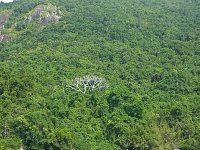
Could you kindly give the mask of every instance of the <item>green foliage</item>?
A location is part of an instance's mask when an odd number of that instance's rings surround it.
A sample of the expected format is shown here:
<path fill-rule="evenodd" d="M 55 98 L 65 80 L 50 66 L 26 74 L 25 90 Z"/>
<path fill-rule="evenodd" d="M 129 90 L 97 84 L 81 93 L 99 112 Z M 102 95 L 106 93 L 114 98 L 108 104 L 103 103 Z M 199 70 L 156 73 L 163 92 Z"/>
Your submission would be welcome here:
<path fill-rule="evenodd" d="M 23 148 L 29 150 L 89 150 L 134 150 L 168 150 L 177 148 L 183 150 L 195 150 L 200 149 L 200 87 L 200 63 L 199 54 L 200 44 L 199 18 L 200 10 L 198 1 L 190 0 L 185 1 L 181 0 L 101 0 L 19 0 L 8 4 L 0 3 L 0 14 L 9 11 L 10 15 L 2 32 L 8 34 L 11 38 L 8 42 L 0 43 L 0 150 Z M 85 94 L 63 87 L 64 80 L 89 75 L 95 75 L 106 80 L 109 85 L 107 89 L 100 92 L 86 92 Z M 61 18 L 58 23 L 43 26 L 36 21 L 29 22 L 23 21 L 36 7 L 41 5 L 50 6 L 55 6 L 62 11 Z"/>

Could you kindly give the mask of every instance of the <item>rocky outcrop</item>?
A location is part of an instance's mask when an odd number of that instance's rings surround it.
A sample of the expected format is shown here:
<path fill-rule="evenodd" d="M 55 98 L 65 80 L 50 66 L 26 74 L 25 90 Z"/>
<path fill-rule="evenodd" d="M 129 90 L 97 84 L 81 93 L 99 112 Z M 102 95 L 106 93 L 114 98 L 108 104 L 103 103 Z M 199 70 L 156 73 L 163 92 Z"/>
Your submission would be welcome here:
<path fill-rule="evenodd" d="M 14 36 L 15 36 L 17 32 L 22 30 L 27 26 L 24 26 L 30 22 L 35 21 L 36 21 L 43 26 L 54 23 L 57 23 L 61 17 L 61 11 L 55 6 L 51 4 L 47 4 L 49 5 L 39 5 L 28 13 L 27 14 L 23 14 L 27 16 L 24 20 L 22 20 L 19 18 L 15 20 L 13 20 L 10 26 L 6 28 L 5 25 L 6 24 L 8 20 L 10 15 L 12 15 L 12 10 L 1 12 L 0 13 L 0 42 L 6 42 Z"/>
<path fill-rule="evenodd" d="M 9 36 L 5 34 L 3 34 L 1 35 L 0 33 L 0 42 L 7 42 L 9 40 Z"/>
<path fill-rule="evenodd" d="M 4 28 L 4 26 L 9 17 L 9 14 L 7 13 L 4 13 L 0 14 L 0 29 Z"/>
<path fill-rule="evenodd" d="M 3 31 L 2 31 L 4 28 L 5 24 L 9 17 L 9 13 L 4 13 L 0 14 L 0 42 L 4 42 L 8 41 L 9 37 L 7 34 L 3 33 Z"/>
<path fill-rule="evenodd" d="M 52 23 L 56 23 L 58 22 L 60 18 L 61 12 L 57 7 L 50 4 L 48 5 L 41 5 L 36 7 L 33 11 L 25 20 L 26 21 L 30 22 L 34 20 L 36 20 L 43 25 L 46 25 Z"/>

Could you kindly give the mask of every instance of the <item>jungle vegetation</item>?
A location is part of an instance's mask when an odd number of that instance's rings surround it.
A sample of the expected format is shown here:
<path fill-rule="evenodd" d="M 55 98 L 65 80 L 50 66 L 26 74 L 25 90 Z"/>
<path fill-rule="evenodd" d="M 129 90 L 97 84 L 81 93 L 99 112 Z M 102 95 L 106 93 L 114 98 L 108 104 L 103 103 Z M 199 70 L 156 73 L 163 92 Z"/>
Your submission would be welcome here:
<path fill-rule="evenodd" d="M 30 0 L 18 0 L 13 3 L 0 3 L 0 15 L 5 14 L 10 15 L 1 30 L 1 34 L 9 36 L 8 40 L 0 43 L 0 150 L 16 150 L 20 148 L 27 150 L 170 150 L 174 149 L 187 150 L 200 150 L 200 144 L 200 11 L 200 1 L 196 0 Z M 77 78 L 81 79 L 80 85 L 86 83 L 81 80 L 88 76 L 97 77 L 106 81 L 107 87 L 102 90 L 98 89 L 84 94 L 78 90 L 66 87 L 66 81 L 73 81 Z M 52 17 L 46 19 L 48 24 L 43 24 L 37 19 L 30 21 L 26 21 L 27 17 L 34 13 L 36 8 L 43 9 L 41 17 L 49 17 L 49 14 L 59 14 L 59 21 L 51 23 Z M 95 80 L 87 80 L 90 86 Z"/>

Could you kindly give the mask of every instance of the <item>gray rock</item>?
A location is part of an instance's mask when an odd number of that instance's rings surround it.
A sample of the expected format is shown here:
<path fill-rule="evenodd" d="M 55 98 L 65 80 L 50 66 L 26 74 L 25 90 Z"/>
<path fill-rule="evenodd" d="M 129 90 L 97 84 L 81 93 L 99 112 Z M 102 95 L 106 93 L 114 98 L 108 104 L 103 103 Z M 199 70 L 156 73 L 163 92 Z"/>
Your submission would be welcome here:
<path fill-rule="evenodd" d="M 7 42 L 9 40 L 9 36 L 5 34 L 1 34 L 3 35 L 0 35 L 0 42 Z"/>
<path fill-rule="evenodd" d="M 46 25 L 52 23 L 56 23 L 58 22 L 60 18 L 61 12 L 57 7 L 50 4 L 51 5 L 43 5 L 37 6 L 34 10 L 29 16 L 25 18 L 25 22 L 27 20 L 30 22 L 34 20 L 38 20 L 42 25 Z"/>
<path fill-rule="evenodd" d="M 5 24 L 9 17 L 9 14 L 0 14 L 0 29 L 4 28 L 4 24 Z"/>

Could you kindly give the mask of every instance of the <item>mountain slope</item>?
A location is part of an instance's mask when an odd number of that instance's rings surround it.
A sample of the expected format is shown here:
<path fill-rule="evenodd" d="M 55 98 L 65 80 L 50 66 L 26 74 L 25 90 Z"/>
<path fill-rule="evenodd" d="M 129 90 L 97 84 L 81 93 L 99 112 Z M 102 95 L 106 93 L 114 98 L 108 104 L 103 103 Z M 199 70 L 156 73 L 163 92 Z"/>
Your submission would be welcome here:
<path fill-rule="evenodd" d="M 195 150 L 200 148 L 199 140 L 200 136 L 200 104 L 199 100 L 200 70 L 199 52 L 200 46 L 200 32 L 199 11 L 200 3 L 192 0 L 148 0 L 129 0 L 125 1 L 115 0 L 34 0 L 30 1 L 20 0 L 13 3 L 0 4 L 0 21 L 6 13 L 9 17 L 0 22 L 4 27 L 0 28 L 1 34 L 10 37 L 0 43 L 0 119 L 0 149 L 35 149 L 93 149 L 112 150 L 121 149 L 153 149 L 172 149 Z M 87 75 L 95 75 L 105 79 L 109 85 L 108 89 L 85 94 L 67 87 L 68 81 Z M 53 21 L 41 22 L 41 17 L 54 17 Z M 28 21 L 26 19 L 37 14 L 35 19 Z"/>

